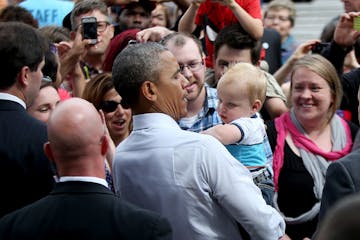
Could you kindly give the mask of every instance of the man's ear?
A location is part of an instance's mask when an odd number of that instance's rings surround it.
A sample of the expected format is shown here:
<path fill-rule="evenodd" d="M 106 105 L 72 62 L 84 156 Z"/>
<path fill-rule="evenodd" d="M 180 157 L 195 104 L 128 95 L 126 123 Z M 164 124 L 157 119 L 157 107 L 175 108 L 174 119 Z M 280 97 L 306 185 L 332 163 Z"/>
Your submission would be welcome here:
<path fill-rule="evenodd" d="M 109 29 L 111 36 L 110 34 L 111 38 L 111 40 L 114 36 L 114 30 L 115 32 L 114 27 L 113 25 L 109 25 L 111 26 L 107 26 L 111 28 Z"/>
<path fill-rule="evenodd" d="M 101 153 L 104 157 L 106 155 L 109 149 L 109 143 L 106 135 L 104 135 L 103 137 L 102 135 L 101 146 Z"/>
<path fill-rule="evenodd" d="M 27 87 L 29 84 L 29 78 L 30 68 L 27 66 L 23 66 L 17 76 L 17 84 L 19 84 L 21 88 Z"/>
<path fill-rule="evenodd" d="M 74 41 L 76 37 L 77 32 L 75 31 L 71 31 L 70 34 L 70 39 Z"/>
<path fill-rule="evenodd" d="M 156 85 L 153 82 L 149 81 L 145 81 L 141 86 L 141 92 L 144 97 L 150 101 L 155 101 L 157 98 L 157 93 L 158 93 Z"/>
<path fill-rule="evenodd" d="M 50 144 L 50 142 L 46 142 L 43 147 L 45 154 L 48 158 L 51 161 L 49 162 L 54 162 L 53 152 L 52 151 Z"/>

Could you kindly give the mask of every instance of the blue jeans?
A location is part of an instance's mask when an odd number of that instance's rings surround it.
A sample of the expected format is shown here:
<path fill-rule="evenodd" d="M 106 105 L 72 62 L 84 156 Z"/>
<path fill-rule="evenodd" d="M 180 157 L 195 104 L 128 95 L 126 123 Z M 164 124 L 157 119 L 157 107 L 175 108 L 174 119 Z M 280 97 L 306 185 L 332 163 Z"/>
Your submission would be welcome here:
<path fill-rule="evenodd" d="M 262 193 L 262 195 L 264 199 L 268 205 L 273 206 L 273 199 L 275 190 L 274 185 L 274 183 L 272 179 L 267 179 L 269 180 L 266 180 L 257 184 L 256 184 L 260 189 Z"/>
<path fill-rule="evenodd" d="M 268 205 L 273 206 L 273 199 L 275 190 L 272 175 L 267 168 L 262 168 L 260 169 L 253 170 L 251 171 L 253 178 L 254 182 L 260 189 L 262 193 L 262 195 L 264 199 Z"/>

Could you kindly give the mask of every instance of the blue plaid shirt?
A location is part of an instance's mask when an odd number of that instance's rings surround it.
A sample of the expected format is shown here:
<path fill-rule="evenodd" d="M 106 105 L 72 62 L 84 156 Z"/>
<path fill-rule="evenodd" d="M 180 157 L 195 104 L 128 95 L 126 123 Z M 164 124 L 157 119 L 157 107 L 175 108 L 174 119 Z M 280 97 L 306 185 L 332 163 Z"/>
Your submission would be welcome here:
<path fill-rule="evenodd" d="M 183 121 L 180 118 L 179 125 L 183 130 L 187 130 L 195 132 L 199 132 L 207 129 L 214 126 L 222 123 L 221 119 L 216 110 L 217 106 L 218 99 L 217 98 L 217 90 L 214 88 L 209 87 L 206 83 L 205 85 L 206 93 L 206 97 L 203 108 L 201 110 L 197 115 L 193 125 L 189 127 L 185 125 L 185 121 Z"/>
<path fill-rule="evenodd" d="M 269 136 L 265 135 L 264 142 L 264 149 L 267 161 L 266 162 L 266 167 L 269 172 L 270 172 L 272 178 L 273 176 L 273 155 L 269 141 L 268 137 Z"/>

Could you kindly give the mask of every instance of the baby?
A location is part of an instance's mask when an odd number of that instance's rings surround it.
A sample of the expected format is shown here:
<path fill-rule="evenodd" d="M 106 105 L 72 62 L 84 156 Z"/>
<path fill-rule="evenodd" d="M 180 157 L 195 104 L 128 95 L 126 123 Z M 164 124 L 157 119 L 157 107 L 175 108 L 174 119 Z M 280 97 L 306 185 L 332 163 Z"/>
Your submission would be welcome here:
<path fill-rule="evenodd" d="M 262 190 L 264 198 L 268 204 L 272 205 L 273 187 L 273 181 L 271 176 L 266 167 L 266 157 L 264 149 L 264 139 L 266 136 L 265 125 L 259 113 L 266 96 L 266 79 L 264 74 L 259 69 L 252 65 L 247 63 L 238 63 L 230 68 L 220 79 L 217 86 L 218 96 L 218 105 L 217 110 L 224 124 L 217 125 L 202 132 L 202 133 L 211 135 L 219 140 L 229 151 L 233 156 L 249 169 L 252 174 L 255 184 Z M 263 191 L 271 191 L 265 193 Z"/>

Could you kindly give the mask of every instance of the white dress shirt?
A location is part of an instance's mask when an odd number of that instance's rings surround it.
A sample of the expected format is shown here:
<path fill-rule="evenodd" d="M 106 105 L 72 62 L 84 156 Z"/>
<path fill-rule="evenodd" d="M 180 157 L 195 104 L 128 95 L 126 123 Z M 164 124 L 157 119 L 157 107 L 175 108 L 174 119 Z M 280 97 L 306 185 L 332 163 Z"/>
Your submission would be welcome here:
<path fill-rule="evenodd" d="M 26 109 L 26 105 L 25 102 L 16 96 L 11 94 L 5 93 L 0 93 L 0 100 L 7 100 L 12 101 L 18 103 Z"/>
<path fill-rule="evenodd" d="M 115 189 L 125 199 L 141 207 L 152 210 L 161 214 L 169 220 L 173 229 L 173 236 L 175 240 L 191 239 L 229 239 L 233 240 L 241 239 L 236 222 L 241 223 L 253 239 L 274 240 L 284 235 L 285 224 L 282 218 L 276 210 L 265 203 L 260 191 L 253 182 L 251 174 L 242 164 L 235 160 L 222 144 L 214 138 L 210 136 L 182 130 L 174 120 L 167 115 L 159 113 L 150 113 L 133 116 L 133 132 L 117 148 L 113 166 L 113 174 Z"/>
<path fill-rule="evenodd" d="M 96 183 L 105 186 L 107 188 L 108 188 L 108 184 L 105 179 L 100 178 L 96 177 L 86 176 L 63 176 L 59 178 L 59 182 L 77 181 L 88 182 Z"/>

